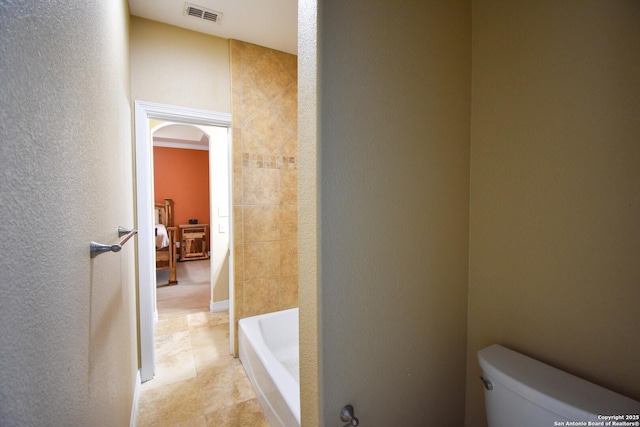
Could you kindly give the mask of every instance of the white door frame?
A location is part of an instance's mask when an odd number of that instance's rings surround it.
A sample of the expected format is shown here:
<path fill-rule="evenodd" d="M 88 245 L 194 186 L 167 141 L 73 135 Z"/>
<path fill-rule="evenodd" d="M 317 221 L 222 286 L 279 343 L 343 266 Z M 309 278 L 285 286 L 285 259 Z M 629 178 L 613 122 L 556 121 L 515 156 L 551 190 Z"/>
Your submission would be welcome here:
<path fill-rule="evenodd" d="M 138 230 L 138 239 L 137 254 L 138 264 L 140 356 L 141 364 L 140 370 L 142 382 L 151 380 L 155 373 L 154 336 L 155 308 L 154 296 L 155 276 L 153 217 L 154 203 L 152 183 L 152 145 L 149 120 L 154 119 L 196 125 L 214 126 L 231 128 L 231 114 L 139 101 L 135 101 L 135 149 L 136 181 L 136 226 Z M 229 300 L 230 325 L 234 325 L 233 304 L 233 251 L 230 249 Z M 230 202 L 229 216 L 230 223 L 229 230 L 229 244 L 232 249 L 233 239 L 232 226 L 233 222 L 232 211 Z M 230 327 L 230 342 L 233 343 L 235 339 L 233 328 Z M 228 174 L 232 175 L 231 155 Z M 229 131 L 229 152 L 231 153 L 231 140 Z"/>

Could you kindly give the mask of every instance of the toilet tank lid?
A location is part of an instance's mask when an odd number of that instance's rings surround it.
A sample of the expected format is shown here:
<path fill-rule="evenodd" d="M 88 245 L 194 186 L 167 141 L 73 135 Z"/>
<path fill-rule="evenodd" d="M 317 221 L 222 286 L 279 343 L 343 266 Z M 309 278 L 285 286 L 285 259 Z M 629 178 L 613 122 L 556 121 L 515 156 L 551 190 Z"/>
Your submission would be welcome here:
<path fill-rule="evenodd" d="M 631 399 L 524 355 L 499 345 L 494 344 L 478 352 L 479 363 L 485 374 L 491 380 L 499 383 L 513 392 L 536 404 L 568 419 L 591 419 L 587 416 L 634 414 L 640 413 L 640 402 Z"/>

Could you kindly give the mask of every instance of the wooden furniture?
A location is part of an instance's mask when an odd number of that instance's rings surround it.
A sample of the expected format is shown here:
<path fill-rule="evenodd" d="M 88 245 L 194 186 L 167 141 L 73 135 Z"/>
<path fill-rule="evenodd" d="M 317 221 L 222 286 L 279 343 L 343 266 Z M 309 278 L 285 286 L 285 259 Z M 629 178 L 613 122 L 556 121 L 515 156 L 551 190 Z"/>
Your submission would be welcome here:
<path fill-rule="evenodd" d="M 180 255 L 180 261 L 196 260 L 209 258 L 208 251 L 209 233 L 208 224 L 184 224 L 179 226 L 181 234 Z"/>
<path fill-rule="evenodd" d="M 156 270 L 169 270 L 169 285 L 177 284 L 176 263 L 176 235 L 177 229 L 173 224 L 173 211 L 174 203 L 171 198 L 165 198 L 164 203 L 155 203 L 156 217 Z M 166 238 L 163 237 L 166 230 Z"/>

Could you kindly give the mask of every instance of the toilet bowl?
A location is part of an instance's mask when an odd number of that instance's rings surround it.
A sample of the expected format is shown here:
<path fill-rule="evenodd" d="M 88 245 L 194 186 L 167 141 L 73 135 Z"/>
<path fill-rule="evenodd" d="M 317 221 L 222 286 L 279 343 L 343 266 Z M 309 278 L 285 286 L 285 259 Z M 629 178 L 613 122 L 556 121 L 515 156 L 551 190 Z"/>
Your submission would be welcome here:
<path fill-rule="evenodd" d="M 485 389 L 484 393 L 489 427 L 499 427 L 594 426 L 601 425 L 640 426 L 640 402 L 631 399 L 499 345 L 492 345 L 478 352 L 479 363 L 483 371 L 482 378 Z"/>

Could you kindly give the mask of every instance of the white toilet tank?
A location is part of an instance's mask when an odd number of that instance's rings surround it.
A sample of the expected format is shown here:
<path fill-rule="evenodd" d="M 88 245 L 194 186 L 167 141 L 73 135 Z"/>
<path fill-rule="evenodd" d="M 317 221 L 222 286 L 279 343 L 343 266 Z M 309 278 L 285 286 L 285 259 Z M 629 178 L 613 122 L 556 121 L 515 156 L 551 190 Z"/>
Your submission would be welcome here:
<path fill-rule="evenodd" d="M 594 384 L 499 345 L 493 345 L 478 352 L 479 363 L 483 371 L 482 379 L 485 384 L 485 400 L 489 427 L 497 427 L 598 426 L 640 426 L 640 402 L 631 399 Z"/>

